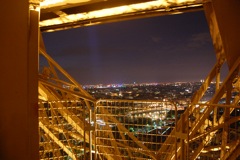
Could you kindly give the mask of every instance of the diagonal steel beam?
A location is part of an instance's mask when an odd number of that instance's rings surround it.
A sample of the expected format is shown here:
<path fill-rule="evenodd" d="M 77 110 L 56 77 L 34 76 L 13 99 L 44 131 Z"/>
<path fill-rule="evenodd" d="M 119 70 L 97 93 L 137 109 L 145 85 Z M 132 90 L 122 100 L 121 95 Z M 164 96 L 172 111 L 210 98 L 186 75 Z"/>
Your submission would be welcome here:
<path fill-rule="evenodd" d="M 59 139 L 45 126 L 40 120 L 39 125 L 39 127 L 42 128 L 55 143 L 59 145 L 58 146 L 62 148 L 73 160 L 77 160 L 77 159 L 74 153 L 72 153 Z"/>

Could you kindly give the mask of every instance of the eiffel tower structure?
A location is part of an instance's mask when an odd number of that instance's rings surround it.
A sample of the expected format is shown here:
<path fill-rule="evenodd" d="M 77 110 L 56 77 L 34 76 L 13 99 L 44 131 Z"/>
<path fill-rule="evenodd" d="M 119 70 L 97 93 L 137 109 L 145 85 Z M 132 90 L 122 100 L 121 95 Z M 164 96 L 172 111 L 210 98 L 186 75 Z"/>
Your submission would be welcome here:
<path fill-rule="evenodd" d="M 209 159 L 234 160 L 240 158 L 240 107 L 239 103 L 240 81 L 239 77 L 240 55 L 239 39 L 240 35 L 240 2 L 236 0 L 227 1 L 223 0 L 134 0 L 130 1 L 104 0 L 24 0 L 15 2 L 10 1 L 2 2 L 0 12 L 2 16 L 1 33 L 1 46 L 2 50 L 0 67 L 2 75 L 1 82 L 1 99 L 0 104 L 1 108 L 0 129 L 1 136 L 0 147 L 0 159 L 7 160 L 17 159 L 21 160 L 50 159 L 76 160 L 80 159 L 87 160 L 107 159 L 166 160 L 182 160 Z M 40 32 L 47 32 L 120 21 L 146 17 L 158 16 L 203 10 L 206 16 L 216 56 L 216 63 L 208 74 L 199 90 L 194 95 L 190 104 L 179 119 L 175 114 L 175 120 L 170 125 L 157 129 L 148 128 L 148 122 L 144 117 L 144 113 L 156 113 L 163 118 L 169 110 L 173 110 L 177 113 L 178 107 L 175 102 L 151 100 L 119 100 L 113 99 L 97 100 L 84 90 L 80 84 L 75 80 L 47 54 Z M 201 100 L 206 93 L 210 84 L 214 84 L 216 89 L 214 94 L 208 102 L 202 104 Z M 227 76 L 221 79 L 224 64 L 228 66 Z M 148 129 L 143 132 L 132 132 L 130 128 Z M 43 67 L 38 67 L 38 60 L 45 64 Z"/>

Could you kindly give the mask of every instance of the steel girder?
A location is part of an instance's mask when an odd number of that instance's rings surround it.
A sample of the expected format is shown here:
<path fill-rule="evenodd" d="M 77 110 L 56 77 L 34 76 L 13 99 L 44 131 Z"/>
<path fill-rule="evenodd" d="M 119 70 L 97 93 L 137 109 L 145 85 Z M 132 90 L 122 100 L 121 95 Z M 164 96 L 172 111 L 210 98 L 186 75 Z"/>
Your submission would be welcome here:
<path fill-rule="evenodd" d="M 136 109 L 137 110 L 129 113 L 133 115 L 153 111 L 158 112 L 162 117 L 166 116 L 166 112 L 172 109 L 175 110 L 176 108 L 172 102 L 153 101 L 143 100 L 138 101 L 128 100 L 103 100 L 97 101 L 91 96 L 74 80 L 42 49 L 40 51 L 40 60 L 42 61 L 46 60 L 44 66 L 40 68 L 38 89 L 39 91 L 39 119 L 40 153 L 40 159 L 58 158 L 85 159 L 123 159 L 126 157 L 134 157 L 142 159 L 156 159 L 156 149 L 150 149 L 146 146 L 156 146 L 157 144 L 156 138 L 162 136 L 151 133 L 142 134 L 156 139 L 155 141 L 150 142 L 146 142 L 146 140 L 141 140 L 134 134 L 130 132 L 127 124 L 118 120 L 119 116 L 109 110 L 108 107 L 116 108 L 115 104 L 123 104 L 117 107 L 122 108 Z M 97 121 L 100 117 L 107 123 L 113 123 L 117 125 L 117 129 L 113 130 L 110 126 L 106 125 L 103 131 Z M 112 103 L 107 107 L 103 106 L 103 103 Z M 124 106 L 125 103 L 131 104 L 135 106 Z M 139 126 L 143 127 L 147 124 L 135 124 Z M 148 109 L 143 110 L 142 106 L 148 107 Z M 124 118 L 129 117 L 129 115 L 125 113 Z M 116 138 L 116 133 L 117 131 L 120 137 Z M 137 109 L 138 104 L 141 107 Z M 166 134 L 162 139 L 167 136 Z"/>
<path fill-rule="evenodd" d="M 217 63 L 212 70 L 199 90 L 192 99 L 192 103 L 181 117 L 177 124 L 177 129 L 173 127 L 171 134 L 167 136 L 165 141 L 156 154 L 143 145 L 137 137 L 126 128 L 125 124 L 120 123 L 116 115 L 110 113 L 106 106 L 102 105 L 103 101 L 97 101 L 87 93 L 59 66 L 42 50 L 42 54 L 48 59 L 49 66 L 42 68 L 43 72 L 39 74 L 39 104 L 40 148 L 40 155 L 42 155 L 42 159 L 52 157 L 70 157 L 73 159 L 83 159 L 91 156 L 94 152 L 96 156 L 101 153 L 101 158 L 112 159 L 122 157 L 124 153 L 133 158 L 133 153 L 140 152 L 151 159 L 172 159 L 176 156 L 183 159 L 187 158 L 191 159 L 211 157 L 221 157 L 224 159 L 237 156 L 234 151 L 238 148 L 239 143 L 238 139 L 239 111 L 239 67 L 240 60 L 237 60 L 222 84 L 218 78 L 222 64 Z M 122 144 L 116 137 L 113 130 L 108 126 L 104 127 L 106 131 L 99 135 L 93 131 L 100 131 L 96 118 L 104 114 L 104 122 L 117 124 L 117 126 Z M 216 90 L 215 94 L 209 102 L 205 103 L 199 103 L 202 97 L 213 80 L 215 80 Z M 104 103 L 133 103 L 133 101 L 109 100 Z M 137 146 L 134 147 L 127 143 L 126 133 L 132 141 Z M 68 77 L 68 81 L 59 79 L 59 69 L 64 76 Z M 139 104 L 147 103 L 148 101 L 141 100 Z M 111 140 L 108 142 L 104 141 L 104 137 Z M 122 148 L 126 148 L 126 152 L 122 152 Z M 95 121 L 95 127 L 90 124 Z M 153 103 L 160 103 L 155 100 Z M 229 135 L 234 136 L 228 139 Z M 132 106 L 124 106 L 130 108 Z M 98 108 L 98 112 L 94 110 Z M 109 105 L 114 108 L 114 105 Z M 106 146 L 113 146 L 110 148 Z"/>

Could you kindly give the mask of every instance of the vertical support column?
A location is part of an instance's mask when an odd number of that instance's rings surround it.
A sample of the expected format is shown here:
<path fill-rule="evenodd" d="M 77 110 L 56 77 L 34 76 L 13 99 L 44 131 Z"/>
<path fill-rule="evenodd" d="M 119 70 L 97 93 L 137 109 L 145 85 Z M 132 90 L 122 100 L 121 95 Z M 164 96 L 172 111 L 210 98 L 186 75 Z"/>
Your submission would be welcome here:
<path fill-rule="evenodd" d="M 222 141 L 221 148 L 220 159 L 224 159 L 223 158 L 226 153 L 226 146 L 228 142 L 227 140 L 228 140 L 229 129 L 228 128 L 229 126 L 228 125 L 230 124 L 224 123 L 222 134 Z M 231 81 L 227 84 L 226 99 L 226 105 L 230 105 L 231 101 L 232 93 L 231 94 L 232 89 L 232 85 Z M 223 119 L 224 117 L 224 122 L 227 122 L 230 118 L 230 108 L 228 107 L 227 106 L 224 110 Z"/>
<path fill-rule="evenodd" d="M 233 0 L 229 1 L 223 0 L 213 0 L 210 2 L 206 2 L 204 5 L 204 9 L 207 20 L 209 25 L 210 31 L 213 41 L 214 47 L 219 61 L 220 56 L 225 57 L 226 57 L 229 68 L 231 68 L 236 60 L 238 59 L 240 51 L 239 43 L 240 31 L 240 21 L 239 17 L 240 13 L 240 1 L 238 0 Z"/>
<path fill-rule="evenodd" d="M 220 66 L 218 66 L 216 70 L 216 79 L 215 92 L 217 93 L 220 87 Z M 218 122 L 217 121 L 217 113 L 218 115 L 217 111 L 218 113 L 217 107 L 214 107 L 213 116 L 213 127 L 217 126 Z"/>
<path fill-rule="evenodd" d="M 213 7 L 212 2 L 208 2 L 204 3 L 204 9 L 206 18 L 209 26 L 209 30 L 212 38 L 213 44 L 215 50 L 217 61 L 220 64 L 222 64 L 222 61 L 224 61 L 225 57 L 224 49 L 221 35 L 220 34 L 220 33 L 217 20 L 216 18 L 215 11 Z"/>
<path fill-rule="evenodd" d="M 39 137 L 38 133 L 39 128 L 38 115 L 38 76 L 39 52 L 39 11 L 33 10 L 32 9 L 29 13 L 30 18 L 29 22 L 29 30 L 28 59 L 28 111 L 28 116 L 27 114 L 28 120 L 28 128 L 30 129 L 28 135 L 30 137 L 29 146 L 30 152 L 32 152 L 35 154 L 28 158 L 31 160 L 39 159 Z"/>
<path fill-rule="evenodd" d="M 173 104 L 175 108 L 175 160 L 179 159 L 178 158 L 177 151 L 178 153 L 177 149 L 178 151 L 178 142 L 177 131 L 177 126 L 178 128 L 177 123 L 178 123 L 177 114 L 178 116 L 177 110 L 178 112 L 177 108 L 176 103 L 173 102 Z"/>
<path fill-rule="evenodd" d="M 0 159 L 7 160 L 35 160 L 39 159 L 38 154 L 38 75 L 38 19 L 39 13 L 35 11 L 29 11 L 29 1 L 27 0 L 15 1 L 10 0 L 6 1 L 2 1 L 0 7 L 0 14 L 2 15 L 0 19 L 1 23 L 1 33 L 0 40 L 1 44 L 0 65 L 1 78 L 0 85 Z"/>
<path fill-rule="evenodd" d="M 90 156 L 90 160 L 92 160 L 92 123 L 91 125 L 92 119 L 92 112 L 90 108 L 90 113 L 89 118 L 90 116 L 89 121 L 90 126 L 89 135 L 89 150 Z"/>
<path fill-rule="evenodd" d="M 238 0 L 233 0 L 229 1 L 223 0 L 212 0 L 212 3 L 216 17 L 217 22 L 219 30 L 222 40 L 225 53 L 229 69 L 231 69 L 231 68 L 240 55 L 239 39 L 240 35 L 240 17 L 239 19 L 240 11 L 240 1 Z"/>
<path fill-rule="evenodd" d="M 185 151 L 184 138 L 181 138 L 180 141 L 180 147 L 181 145 L 180 150 L 180 160 L 184 160 L 185 156 Z M 182 116 L 181 121 L 181 125 L 182 127 L 180 129 L 180 133 L 184 134 L 183 133 L 184 131 L 185 123 L 184 125 L 185 115 L 184 114 L 180 115 Z"/>
<path fill-rule="evenodd" d="M 88 133 L 86 133 L 88 129 L 86 123 L 86 119 L 85 121 L 86 117 L 86 104 L 82 107 L 84 107 L 83 110 L 83 114 L 84 128 L 84 132 L 83 130 L 84 134 L 84 146 L 83 144 L 84 150 L 84 160 L 86 160 L 86 155 L 87 157 L 86 152 L 86 148 L 87 150 L 86 145 L 87 139 L 86 138 L 86 134 Z"/>
<path fill-rule="evenodd" d="M 94 133 L 93 131 L 94 138 L 94 145 L 93 143 L 94 149 L 94 160 L 98 159 L 97 158 L 97 143 L 98 145 L 97 141 L 98 143 L 97 138 L 98 134 L 97 131 L 98 133 L 97 128 L 96 121 L 97 117 L 96 119 L 98 111 L 97 105 L 100 103 L 94 102 L 94 107 L 95 105 L 94 112 Z"/>
<path fill-rule="evenodd" d="M 234 67 L 234 65 L 237 61 L 240 55 L 239 39 L 240 35 L 240 21 L 239 17 L 240 11 L 240 0 L 233 0 L 229 1 L 223 0 L 213 0 L 210 2 L 206 2 L 204 5 L 205 14 L 209 24 L 210 32 L 212 36 L 214 47 L 217 55 L 217 59 L 220 65 L 222 59 L 226 59 L 228 64 L 229 70 Z M 228 133 L 228 125 L 224 124 L 222 136 L 221 150 L 220 158 L 221 160 L 226 152 L 227 139 Z M 227 81 L 226 92 L 227 90 L 226 104 L 230 104 L 232 84 L 232 77 Z M 224 121 L 228 121 L 230 117 L 230 108 L 225 108 L 224 115 Z M 216 92 L 218 92 L 219 82 L 220 77 L 217 73 L 216 81 L 217 83 L 216 88 Z M 215 108 L 214 113 L 214 121 L 216 124 L 216 119 L 217 113 Z"/>

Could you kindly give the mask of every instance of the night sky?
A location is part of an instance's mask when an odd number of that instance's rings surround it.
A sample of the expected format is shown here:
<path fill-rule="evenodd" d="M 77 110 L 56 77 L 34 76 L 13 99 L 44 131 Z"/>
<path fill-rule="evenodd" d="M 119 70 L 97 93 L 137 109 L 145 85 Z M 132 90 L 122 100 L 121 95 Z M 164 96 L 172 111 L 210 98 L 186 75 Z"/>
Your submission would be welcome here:
<path fill-rule="evenodd" d="M 48 54 L 57 62 L 74 78 L 82 85 L 91 84 L 131 83 L 160 82 L 169 82 L 198 81 L 201 79 L 205 79 L 216 61 L 215 55 L 208 27 L 203 11 L 194 12 L 168 16 L 164 16 L 141 19 L 111 23 L 98 25 L 48 33 L 43 33 L 43 37 Z"/>

